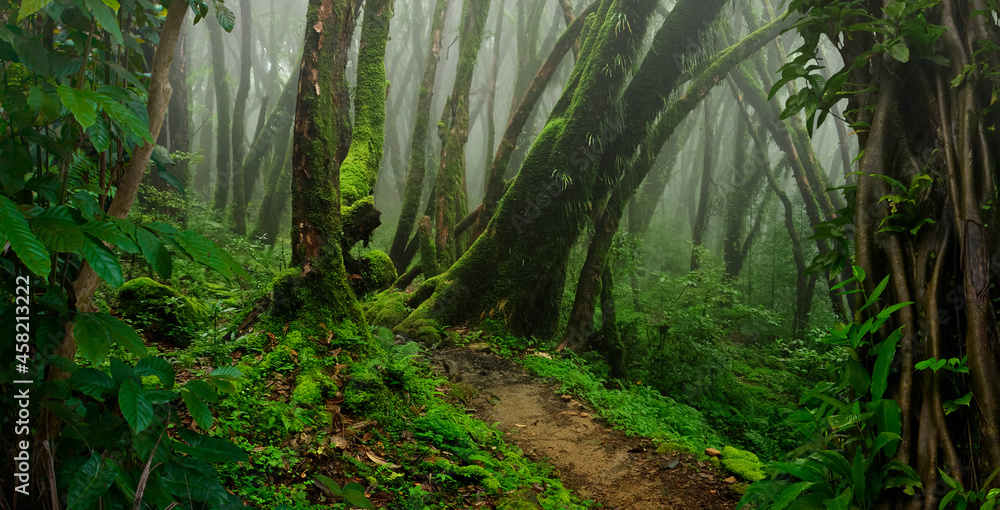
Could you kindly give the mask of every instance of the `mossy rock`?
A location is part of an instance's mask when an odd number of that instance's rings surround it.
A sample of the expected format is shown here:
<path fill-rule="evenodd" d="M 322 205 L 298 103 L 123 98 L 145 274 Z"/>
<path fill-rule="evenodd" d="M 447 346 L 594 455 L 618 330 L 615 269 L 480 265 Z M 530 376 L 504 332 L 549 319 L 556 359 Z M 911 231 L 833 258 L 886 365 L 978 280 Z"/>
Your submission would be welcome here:
<path fill-rule="evenodd" d="M 767 477 L 763 470 L 764 465 L 755 454 L 735 448 L 731 446 L 725 446 L 722 451 L 722 465 L 730 472 L 741 477 L 746 480 L 752 482 L 762 480 Z"/>
<path fill-rule="evenodd" d="M 542 507 L 533 491 L 526 489 L 522 489 L 506 495 L 497 501 L 495 507 L 498 510 L 540 510 L 544 507 Z"/>
<path fill-rule="evenodd" d="M 475 387 L 468 383 L 462 382 L 457 382 L 452 384 L 449 390 L 449 396 L 459 401 L 464 405 L 466 405 L 472 400 L 478 397 L 478 391 Z"/>
<path fill-rule="evenodd" d="M 403 322 L 413 310 L 405 304 L 408 297 L 406 293 L 395 291 L 387 291 L 379 294 L 372 300 L 362 305 L 365 311 L 366 317 L 370 324 L 391 329 Z"/>
<path fill-rule="evenodd" d="M 152 340 L 165 340 L 181 347 L 189 346 L 193 339 L 197 328 L 207 317 L 207 308 L 200 301 L 184 296 L 171 287 L 159 283 L 149 278 L 143 277 L 128 281 L 119 290 L 117 298 L 117 310 L 122 317 L 132 320 L 144 334 Z"/>
<path fill-rule="evenodd" d="M 362 255 L 358 263 L 358 267 L 360 279 L 351 282 L 356 286 L 356 292 L 359 290 L 358 294 L 364 294 L 381 291 L 387 289 L 395 282 L 398 277 L 396 269 L 388 255 L 381 251 L 377 250 L 371 250 Z"/>

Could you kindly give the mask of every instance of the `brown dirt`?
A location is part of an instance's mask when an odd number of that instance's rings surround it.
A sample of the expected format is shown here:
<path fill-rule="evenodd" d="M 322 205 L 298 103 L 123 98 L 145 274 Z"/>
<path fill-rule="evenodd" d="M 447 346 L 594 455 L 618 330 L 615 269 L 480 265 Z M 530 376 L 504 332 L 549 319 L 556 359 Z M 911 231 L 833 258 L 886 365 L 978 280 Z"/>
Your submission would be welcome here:
<path fill-rule="evenodd" d="M 489 423 L 498 423 L 498 428 L 532 460 L 546 462 L 556 468 L 565 486 L 574 490 L 585 499 L 593 499 L 607 508 L 636 510 L 673 509 L 733 509 L 738 498 L 729 491 L 731 484 L 723 481 L 724 474 L 715 472 L 709 464 L 683 454 L 658 455 L 649 439 L 626 437 L 622 432 L 614 430 L 586 404 L 568 396 L 556 394 L 554 386 L 532 377 L 520 365 L 481 350 L 455 348 L 433 352 L 429 357 L 434 367 L 446 375 L 452 383 L 464 382 L 478 389 L 478 396 L 465 403 L 474 416 Z"/>

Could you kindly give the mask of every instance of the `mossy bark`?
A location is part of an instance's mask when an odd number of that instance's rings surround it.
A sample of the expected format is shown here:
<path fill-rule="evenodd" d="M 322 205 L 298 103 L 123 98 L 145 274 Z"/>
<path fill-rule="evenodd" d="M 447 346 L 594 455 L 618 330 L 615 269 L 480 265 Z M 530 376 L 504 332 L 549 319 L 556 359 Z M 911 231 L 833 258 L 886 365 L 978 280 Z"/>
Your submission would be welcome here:
<path fill-rule="evenodd" d="M 416 115 L 410 142 L 409 170 L 406 176 L 406 184 L 399 218 L 389 255 L 399 272 L 404 271 L 408 261 L 403 262 L 403 255 L 415 222 L 423 191 L 426 165 L 426 151 L 433 93 L 441 47 L 442 38 L 449 0 L 436 0 L 433 22 L 431 27 L 429 52 L 424 66 L 423 75 L 417 97 Z"/>
<path fill-rule="evenodd" d="M 536 105 L 568 50 L 579 40 L 587 16 L 596 11 L 599 3 L 595 1 L 590 4 L 574 22 L 570 23 L 566 30 L 555 43 L 551 51 L 533 79 L 510 117 L 509 121 L 487 174 L 482 210 L 473 229 L 472 238 L 477 238 L 481 235 L 496 209 L 497 205 L 505 190 L 505 175 L 518 140 Z"/>
<path fill-rule="evenodd" d="M 620 92 L 646 31 L 648 18 L 656 5 L 655 1 L 604 0 L 594 19 L 595 26 L 581 52 L 590 56 L 578 63 L 569 86 L 556 106 L 484 233 L 446 273 L 425 281 L 412 300 L 420 307 L 399 326 L 401 330 L 416 331 L 430 319 L 452 323 L 492 316 L 503 321 L 516 333 L 554 334 L 566 271 L 566 260 L 585 220 L 589 192 L 596 177 L 592 171 L 595 149 L 615 135 L 610 127 L 622 121 L 612 115 L 617 111 Z M 617 30 L 616 25 L 626 18 L 632 30 Z"/>
<path fill-rule="evenodd" d="M 211 44 L 212 72 L 214 83 L 217 116 L 215 153 L 216 159 L 216 186 L 213 206 L 216 211 L 224 211 L 228 204 L 232 176 L 231 155 L 232 102 L 227 77 L 222 29 L 215 19 L 206 20 L 208 24 Z"/>
<path fill-rule="evenodd" d="M 292 175 L 292 264 L 304 269 L 299 277 L 292 277 L 276 286 L 275 292 L 283 302 L 285 308 L 277 312 L 306 321 L 313 320 L 352 324 L 363 334 L 367 334 L 362 312 L 347 281 L 340 238 L 341 231 L 339 169 L 348 152 L 351 132 L 349 113 L 350 97 L 345 72 L 354 23 L 353 1 L 345 0 L 310 0 L 307 10 L 304 48 L 299 77 L 294 131 Z"/>
<path fill-rule="evenodd" d="M 703 128 L 704 132 L 703 161 L 696 218 L 692 232 L 692 252 L 690 266 L 691 271 L 699 270 L 701 263 L 701 256 L 699 252 L 707 226 L 708 214 L 708 203 L 711 189 L 713 165 L 712 154 L 715 149 L 712 128 L 712 117 L 711 102 L 707 96 L 703 103 L 704 119 Z"/>
<path fill-rule="evenodd" d="M 247 202 L 250 198 L 244 184 L 244 173 L 246 166 L 245 158 L 246 118 L 246 109 L 251 83 L 251 55 L 252 49 L 251 42 L 252 38 L 251 27 L 251 4 L 249 0 L 240 0 L 239 24 L 240 32 L 240 63 L 238 87 L 234 105 L 231 134 L 233 171 L 232 178 L 232 185 L 233 203 L 232 214 L 234 225 L 234 232 L 239 235 L 246 235 Z"/>
<path fill-rule="evenodd" d="M 390 21 L 392 14 L 391 0 L 366 0 L 357 65 L 357 84 L 354 94 L 354 123 L 349 151 L 340 168 L 341 201 L 343 205 L 349 206 L 373 193 L 383 150 L 386 110 L 385 112 L 387 82 L 384 61 Z"/>
<path fill-rule="evenodd" d="M 172 93 L 169 103 L 168 126 L 170 151 L 190 152 L 190 134 L 191 118 L 189 104 L 189 87 L 187 83 L 187 70 L 189 66 L 189 56 L 186 42 L 188 38 L 186 28 L 182 27 L 175 50 L 175 54 L 171 64 L 170 75 L 170 82 Z M 177 161 L 172 173 L 187 187 L 189 178 L 189 166 L 187 161 Z"/>
<path fill-rule="evenodd" d="M 291 181 L 289 167 L 290 160 L 288 151 L 292 137 L 290 133 L 279 138 L 272 156 L 271 166 L 265 186 L 266 192 L 262 201 L 256 225 L 252 234 L 254 238 L 262 238 L 264 243 L 273 246 L 281 232 L 280 221 L 288 197 L 289 187 Z"/>
<path fill-rule="evenodd" d="M 445 106 L 440 124 L 445 134 L 442 139 L 441 161 L 436 180 L 434 197 L 435 205 L 435 240 L 438 267 L 449 267 L 463 251 L 460 240 L 454 230 L 457 223 L 465 217 L 468 208 L 465 184 L 465 146 L 468 139 L 470 122 L 469 103 L 473 76 L 483 38 L 490 0 L 464 0 L 462 12 L 462 30 L 459 41 L 459 55 L 456 78 L 451 95 Z"/>

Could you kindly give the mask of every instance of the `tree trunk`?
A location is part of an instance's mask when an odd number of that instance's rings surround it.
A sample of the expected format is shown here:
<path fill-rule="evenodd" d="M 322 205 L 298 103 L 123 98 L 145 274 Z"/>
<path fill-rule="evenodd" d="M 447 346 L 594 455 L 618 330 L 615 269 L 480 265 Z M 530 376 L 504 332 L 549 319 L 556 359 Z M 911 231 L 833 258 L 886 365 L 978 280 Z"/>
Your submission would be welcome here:
<path fill-rule="evenodd" d="M 225 50 L 222 29 L 215 20 L 207 20 L 211 44 L 212 72 L 214 83 L 216 102 L 217 124 L 215 153 L 216 157 L 216 169 L 217 173 L 215 195 L 213 206 L 216 211 L 224 211 L 228 203 L 232 173 L 231 162 L 232 148 L 231 150 L 232 106 L 225 62 Z"/>
<path fill-rule="evenodd" d="M 252 17 L 250 0 L 239 0 L 240 10 L 239 17 L 241 41 L 240 46 L 240 66 L 238 87 L 234 105 L 231 135 L 233 171 L 232 176 L 233 210 L 234 232 L 239 235 L 246 235 L 246 224 L 247 206 L 250 190 L 246 190 L 244 172 L 246 168 L 245 157 L 245 132 L 246 122 L 245 118 L 246 108 L 251 83 L 251 54 L 252 50 L 251 17 Z"/>
<path fill-rule="evenodd" d="M 690 265 L 690 270 L 695 271 L 699 269 L 701 264 L 701 255 L 699 251 L 702 247 L 703 238 L 708 222 L 708 203 L 712 181 L 712 160 L 711 156 L 714 149 L 710 101 L 707 96 L 703 103 L 704 113 L 704 146 L 702 171 L 698 204 L 696 218 L 692 232 L 692 243 L 693 247 Z"/>
<path fill-rule="evenodd" d="M 445 106 L 440 125 L 447 131 L 442 140 L 441 162 L 436 180 L 435 193 L 435 242 L 438 267 L 448 268 L 461 253 L 464 247 L 454 230 L 455 225 L 467 214 L 467 199 L 465 185 L 465 147 L 468 137 L 470 120 L 469 113 L 469 98 L 473 75 L 483 37 L 490 0 L 464 0 L 462 13 L 463 27 L 459 43 L 459 61 L 453 90 Z"/>
<path fill-rule="evenodd" d="M 410 144 L 409 170 L 406 175 L 406 184 L 399 218 L 389 255 L 399 273 L 405 272 L 407 262 L 402 262 L 406 245 L 414 226 L 424 187 L 426 160 L 427 135 L 435 83 L 445 19 L 447 14 L 449 0 L 437 0 L 431 29 L 429 54 L 425 61 L 423 76 L 417 97 L 416 114 Z"/>
<path fill-rule="evenodd" d="M 170 85 L 173 92 L 169 101 L 168 129 L 169 133 L 169 147 L 171 152 L 190 152 L 190 129 L 191 119 L 189 105 L 187 78 L 187 72 L 189 61 L 186 42 L 188 38 L 187 31 L 182 26 L 175 50 L 169 74 Z M 189 178 L 188 171 L 189 165 L 187 160 L 178 160 L 174 169 L 176 177 L 187 187 Z"/>
<path fill-rule="evenodd" d="M 265 187 L 267 191 L 262 201 L 256 226 L 253 232 L 253 238 L 263 239 L 264 243 L 273 246 L 281 232 L 280 223 L 281 215 L 284 211 L 285 202 L 289 193 L 290 175 L 288 168 L 289 159 L 288 150 L 291 140 L 291 133 L 287 133 L 279 137 L 273 153 L 271 167 Z"/>
<path fill-rule="evenodd" d="M 211 194 L 212 182 L 212 157 L 214 153 L 212 145 L 213 123 L 213 115 L 215 104 L 215 87 L 207 78 L 205 88 L 204 106 L 206 110 L 205 117 L 196 129 L 196 133 L 200 132 L 198 140 L 199 149 L 202 153 L 202 160 L 197 169 L 195 177 L 195 187 L 202 195 L 206 201 Z"/>

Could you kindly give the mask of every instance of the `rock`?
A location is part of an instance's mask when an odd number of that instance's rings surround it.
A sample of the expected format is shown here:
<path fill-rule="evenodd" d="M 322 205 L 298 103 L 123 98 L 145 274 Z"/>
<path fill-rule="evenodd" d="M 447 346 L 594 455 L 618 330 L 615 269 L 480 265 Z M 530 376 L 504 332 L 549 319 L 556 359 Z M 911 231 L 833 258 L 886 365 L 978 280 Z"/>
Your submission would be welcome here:
<path fill-rule="evenodd" d="M 731 484 L 735 484 L 737 481 L 735 477 L 734 476 L 730 476 L 730 477 L 723 479 L 723 482 Z"/>
<path fill-rule="evenodd" d="M 704 453 L 709 456 L 712 457 L 717 457 L 721 456 L 721 451 L 718 450 L 714 448 L 706 448 Z"/>

